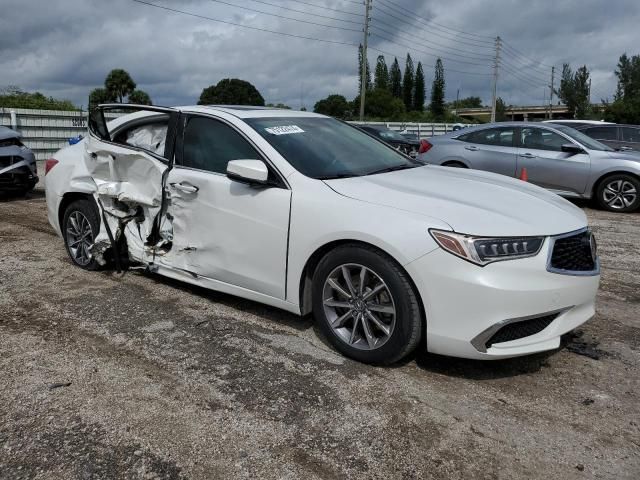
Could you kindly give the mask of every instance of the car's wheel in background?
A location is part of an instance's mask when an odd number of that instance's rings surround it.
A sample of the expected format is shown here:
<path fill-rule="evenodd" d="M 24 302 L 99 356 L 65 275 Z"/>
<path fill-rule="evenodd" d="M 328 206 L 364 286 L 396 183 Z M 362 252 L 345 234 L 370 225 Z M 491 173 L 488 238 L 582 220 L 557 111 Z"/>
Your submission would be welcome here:
<path fill-rule="evenodd" d="M 422 337 L 423 322 L 417 294 L 406 273 L 393 259 L 375 248 L 356 244 L 342 245 L 330 252 L 320 261 L 313 277 L 313 312 L 319 328 L 334 347 L 348 357 L 370 364 L 390 364 L 398 361 L 413 351 Z"/>
<path fill-rule="evenodd" d="M 596 190 L 596 199 L 599 205 L 604 209 L 617 212 L 632 212 L 640 207 L 640 180 L 632 175 L 624 174 L 613 174 L 600 181 Z"/>
<path fill-rule="evenodd" d="M 62 230 L 65 245 L 68 253 L 73 263 L 81 268 L 89 270 L 95 270 L 100 267 L 89 251 L 100 229 L 100 223 L 99 214 L 97 208 L 91 201 L 82 199 L 72 202 L 66 209 L 63 217 Z"/>
<path fill-rule="evenodd" d="M 443 166 L 456 168 L 468 168 L 466 165 L 460 162 L 453 161 L 451 162 L 445 162 L 443 165 Z"/>

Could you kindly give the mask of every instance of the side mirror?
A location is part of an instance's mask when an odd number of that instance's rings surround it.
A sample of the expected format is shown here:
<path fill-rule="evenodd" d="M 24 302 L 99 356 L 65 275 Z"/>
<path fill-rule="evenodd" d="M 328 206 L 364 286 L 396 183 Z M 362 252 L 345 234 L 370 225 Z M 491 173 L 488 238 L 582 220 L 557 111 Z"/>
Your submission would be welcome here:
<path fill-rule="evenodd" d="M 575 154 L 584 153 L 584 150 L 579 146 L 575 144 L 571 143 L 566 143 L 568 144 L 563 144 L 561 147 L 561 151 L 567 153 Z"/>
<path fill-rule="evenodd" d="M 250 159 L 242 160 L 233 160 L 228 162 L 226 171 L 229 178 L 242 182 L 253 184 L 266 184 L 268 179 L 268 168 L 262 160 Z"/>

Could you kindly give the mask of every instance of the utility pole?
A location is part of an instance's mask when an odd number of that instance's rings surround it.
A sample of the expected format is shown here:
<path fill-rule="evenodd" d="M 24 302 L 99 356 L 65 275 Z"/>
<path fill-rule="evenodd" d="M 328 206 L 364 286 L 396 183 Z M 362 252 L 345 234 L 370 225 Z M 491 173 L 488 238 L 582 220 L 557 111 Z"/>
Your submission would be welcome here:
<path fill-rule="evenodd" d="M 549 119 L 553 119 L 553 104 L 554 86 L 554 82 L 555 68 L 553 65 L 551 68 L 551 82 L 549 86 L 550 88 L 549 106 L 548 117 Z"/>
<path fill-rule="evenodd" d="M 459 96 L 460 90 L 458 87 L 456 97 L 455 112 L 456 117 L 458 113 L 459 103 Z"/>
<path fill-rule="evenodd" d="M 495 48 L 494 71 L 493 76 L 492 97 L 492 101 L 491 122 L 496 122 L 496 111 L 497 89 L 498 75 L 500 56 L 501 44 L 501 40 L 500 36 L 497 36 L 495 42 Z"/>
<path fill-rule="evenodd" d="M 364 28 L 364 35 L 362 57 L 362 64 L 361 69 L 362 73 L 360 93 L 360 110 L 359 117 L 362 122 L 364 118 L 365 99 L 367 84 L 367 50 L 369 31 L 370 13 L 372 0 L 365 0 L 365 14 L 364 21 L 365 19 Z"/>

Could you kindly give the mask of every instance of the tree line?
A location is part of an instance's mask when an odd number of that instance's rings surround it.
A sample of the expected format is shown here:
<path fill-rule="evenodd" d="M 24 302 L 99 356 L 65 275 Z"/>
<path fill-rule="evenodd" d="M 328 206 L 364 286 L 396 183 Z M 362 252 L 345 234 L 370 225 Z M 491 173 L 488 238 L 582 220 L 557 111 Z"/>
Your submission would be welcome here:
<path fill-rule="evenodd" d="M 365 115 L 369 118 L 396 119 L 407 117 L 418 119 L 427 116 L 435 120 L 443 120 L 447 113 L 447 107 L 445 101 L 445 86 L 444 69 L 442 61 L 439 57 L 435 66 L 429 105 L 426 105 L 426 80 L 424 71 L 421 61 L 415 66 L 410 54 L 406 55 L 404 74 L 396 56 L 389 69 L 384 55 L 378 55 L 372 79 L 372 71 L 367 60 L 364 85 L 366 90 Z M 314 112 L 325 114 L 341 118 L 353 118 L 359 109 L 361 91 L 363 83 L 363 49 L 361 45 L 358 52 L 358 95 L 350 102 L 341 94 L 332 94 L 316 103 L 314 107 Z"/>

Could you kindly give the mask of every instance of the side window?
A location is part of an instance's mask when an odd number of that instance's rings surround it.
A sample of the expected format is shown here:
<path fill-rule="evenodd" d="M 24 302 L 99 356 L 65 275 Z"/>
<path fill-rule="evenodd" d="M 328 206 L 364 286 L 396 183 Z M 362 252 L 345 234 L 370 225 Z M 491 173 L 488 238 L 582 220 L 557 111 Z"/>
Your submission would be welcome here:
<path fill-rule="evenodd" d="M 260 159 L 259 155 L 251 145 L 235 130 L 222 122 L 213 119 L 202 117 L 192 117 L 188 121 L 184 131 L 182 164 L 187 167 L 225 174 L 228 162 L 232 160 L 245 159 Z"/>
<path fill-rule="evenodd" d="M 124 144 L 135 147 L 141 148 L 161 156 L 163 156 L 165 151 L 165 146 L 167 135 L 168 124 L 165 122 L 159 122 L 135 127 L 125 132 L 122 139 Z"/>
<path fill-rule="evenodd" d="M 584 132 L 590 137 L 597 140 L 617 141 L 617 127 L 593 127 L 584 130 Z"/>
<path fill-rule="evenodd" d="M 485 129 L 468 133 L 457 138 L 466 142 L 486 145 L 490 145 L 508 147 L 513 147 L 514 128 L 492 128 L 488 129 Z"/>
<path fill-rule="evenodd" d="M 564 144 L 570 143 L 571 142 L 562 136 L 552 131 L 538 128 L 523 128 L 521 131 L 521 144 L 526 148 L 542 150 L 557 151 L 562 151 L 561 147 Z"/>
<path fill-rule="evenodd" d="M 640 143 L 640 128 L 626 127 L 621 127 L 621 132 L 622 140 L 626 142 Z"/>

